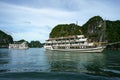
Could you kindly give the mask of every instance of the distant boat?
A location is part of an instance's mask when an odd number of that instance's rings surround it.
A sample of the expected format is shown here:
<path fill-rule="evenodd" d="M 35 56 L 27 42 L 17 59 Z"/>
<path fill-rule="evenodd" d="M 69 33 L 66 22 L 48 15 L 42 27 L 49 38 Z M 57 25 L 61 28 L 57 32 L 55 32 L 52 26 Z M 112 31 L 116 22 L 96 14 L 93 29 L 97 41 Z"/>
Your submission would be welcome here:
<path fill-rule="evenodd" d="M 102 42 L 103 37 L 105 32 L 105 27 L 107 26 L 105 26 L 102 31 L 102 34 L 101 34 L 99 42 L 93 42 L 95 41 L 91 42 L 90 43 L 89 39 L 84 37 L 84 35 L 77 35 L 65 37 L 51 38 L 47 40 L 46 41 L 44 47 L 45 49 L 50 50 L 65 51 L 70 51 L 85 52 L 102 52 L 106 47 L 106 42 Z"/>
<path fill-rule="evenodd" d="M 12 49 L 28 49 L 29 48 L 27 44 L 27 42 L 21 42 L 23 43 L 19 43 L 9 44 L 9 48 Z"/>

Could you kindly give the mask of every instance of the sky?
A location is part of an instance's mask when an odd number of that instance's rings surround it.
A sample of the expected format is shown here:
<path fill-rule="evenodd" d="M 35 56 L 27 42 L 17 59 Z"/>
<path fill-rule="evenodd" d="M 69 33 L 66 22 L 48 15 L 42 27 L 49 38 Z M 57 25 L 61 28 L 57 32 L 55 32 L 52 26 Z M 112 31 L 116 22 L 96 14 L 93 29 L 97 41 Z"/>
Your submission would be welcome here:
<path fill-rule="evenodd" d="M 78 25 L 83 26 L 81 25 L 85 24 L 91 17 L 100 15 L 103 19 L 112 20 L 120 20 L 120 0 L 0 0 L 0 30 L 2 30 L 8 34 L 12 35 L 12 36 L 15 41 L 19 40 L 24 39 L 30 42 L 32 40 L 39 40 L 40 42 L 44 42 L 49 38 L 49 34 L 54 27 L 59 24 L 65 24 L 76 23 L 77 20 L 78 24 Z"/>

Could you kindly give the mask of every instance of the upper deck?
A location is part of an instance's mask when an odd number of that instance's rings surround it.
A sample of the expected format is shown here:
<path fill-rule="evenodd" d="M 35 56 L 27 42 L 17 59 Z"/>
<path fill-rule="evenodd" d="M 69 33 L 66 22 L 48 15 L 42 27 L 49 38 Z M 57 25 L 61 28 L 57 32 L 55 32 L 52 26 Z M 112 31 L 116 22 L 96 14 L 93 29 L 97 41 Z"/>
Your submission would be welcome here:
<path fill-rule="evenodd" d="M 84 35 L 77 35 L 73 36 L 64 37 L 52 38 L 48 38 L 50 39 L 46 40 L 46 43 L 63 43 L 76 42 L 83 42 L 87 41 L 87 38 L 84 37 Z"/>

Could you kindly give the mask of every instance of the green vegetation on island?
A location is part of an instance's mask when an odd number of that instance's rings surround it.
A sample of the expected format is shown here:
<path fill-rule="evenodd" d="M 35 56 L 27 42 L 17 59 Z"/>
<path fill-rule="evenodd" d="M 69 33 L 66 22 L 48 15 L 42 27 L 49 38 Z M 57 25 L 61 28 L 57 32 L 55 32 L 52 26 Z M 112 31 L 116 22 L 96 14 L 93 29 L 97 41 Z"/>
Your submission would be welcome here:
<path fill-rule="evenodd" d="M 43 47 L 43 44 L 39 41 L 32 41 L 29 43 L 29 47 L 32 48 L 39 48 Z"/>
<path fill-rule="evenodd" d="M 78 35 L 82 34 L 80 32 L 80 28 L 82 28 L 78 25 L 74 24 L 60 24 L 56 26 L 52 29 L 52 30 L 50 34 L 50 38 L 61 37 L 70 36 L 78 34 Z"/>
<path fill-rule="evenodd" d="M 13 43 L 13 39 L 11 35 L 9 35 L 4 32 L 0 30 L 0 47 L 3 48 L 7 48 L 9 44 L 9 43 Z"/>
<path fill-rule="evenodd" d="M 107 24 L 107 28 L 106 32 L 107 36 L 107 39 L 109 43 L 120 42 L 120 20 L 115 21 L 111 21 L 107 20 L 106 22 Z M 109 47 L 108 48 L 116 49 L 120 49 L 120 43 L 117 44 L 107 46 Z"/>
<path fill-rule="evenodd" d="M 43 47 L 43 44 L 39 41 L 33 41 L 29 42 L 23 39 L 22 40 L 16 41 L 14 42 L 16 43 L 20 43 L 27 42 L 27 44 L 29 47 L 30 48 L 39 48 Z"/>

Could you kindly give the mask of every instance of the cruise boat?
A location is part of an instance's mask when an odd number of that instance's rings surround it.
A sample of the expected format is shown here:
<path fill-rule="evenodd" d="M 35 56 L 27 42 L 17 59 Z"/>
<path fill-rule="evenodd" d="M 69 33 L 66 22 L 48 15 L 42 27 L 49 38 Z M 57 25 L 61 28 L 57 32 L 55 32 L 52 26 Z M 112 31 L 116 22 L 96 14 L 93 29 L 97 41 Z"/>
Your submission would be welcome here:
<path fill-rule="evenodd" d="M 52 38 L 48 38 L 50 39 L 46 40 L 44 47 L 45 49 L 50 50 L 65 51 L 70 51 L 85 52 L 101 52 L 105 49 L 107 45 L 107 41 L 105 39 L 106 23 L 106 21 L 102 21 L 104 22 L 100 23 L 98 27 L 102 27 L 101 34 L 99 38 L 100 38 L 98 41 L 94 40 L 91 41 L 91 39 L 87 38 L 83 35 L 76 35 L 64 37 Z"/>
<path fill-rule="evenodd" d="M 90 42 L 89 39 L 84 37 L 84 35 L 78 35 L 74 36 L 62 37 L 55 38 L 51 38 L 47 40 L 46 41 L 44 47 L 45 49 L 50 50 L 65 51 L 70 51 L 85 52 L 102 52 L 105 48 L 106 46 L 101 42 Z"/>

